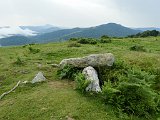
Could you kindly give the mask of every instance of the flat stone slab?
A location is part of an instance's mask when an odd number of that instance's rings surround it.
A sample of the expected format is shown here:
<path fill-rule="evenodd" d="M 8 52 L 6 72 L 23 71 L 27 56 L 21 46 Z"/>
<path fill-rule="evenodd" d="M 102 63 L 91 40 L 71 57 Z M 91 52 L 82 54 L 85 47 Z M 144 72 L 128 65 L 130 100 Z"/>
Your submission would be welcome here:
<path fill-rule="evenodd" d="M 59 66 L 62 70 L 63 69 L 65 65 L 71 65 L 75 67 L 82 68 L 84 68 L 90 66 L 94 67 L 105 66 L 112 66 L 115 60 L 114 55 L 111 53 L 107 53 L 103 54 L 92 54 L 88 56 L 80 58 L 75 58 L 65 59 L 60 62 Z"/>

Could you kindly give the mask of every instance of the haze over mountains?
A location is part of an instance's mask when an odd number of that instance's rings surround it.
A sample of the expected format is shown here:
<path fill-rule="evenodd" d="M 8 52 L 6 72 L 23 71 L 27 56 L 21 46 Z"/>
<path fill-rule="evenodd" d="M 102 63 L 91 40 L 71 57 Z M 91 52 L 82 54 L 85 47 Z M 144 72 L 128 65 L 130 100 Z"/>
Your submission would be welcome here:
<path fill-rule="evenodd" d="M 26 30 L 24 29 L 29 29 L 33 31 L 37 32 L 37 34 L 47 33 L 52 32 L 59 30 L 61 30 L 61 28 L 53 26 L 54 25 L 45 24 L 47 25 L 41 26 L 20 26 L 21 29 Z"/>
<path fill-rule="evenodd" d="M 124 37 L 130 35 L 136 34 L 143 31 L 147 30 L 155 29 L 153 28 L 132 28 L 125 27 L 119 24 L 113 23 L 109 23 L 107 24 L 103 24 L 98 26 L 86 28 L 77 28 L 67 29 L 56 27 L 51 25 L 37 26 L 21 26 L 14 28 L 14 29 L 10 27 L 0 28 L 0 45 L 2 46 L 21 45 L 33 43 L 45 43 L 58 41 L 62 41 L 75 37 L 79 37 L 98 38 L 102 36 L 103 35 L 107 35 L 113 37 Z M 3 32 L 4 29 L 8 30 L 11 32 Z"/>

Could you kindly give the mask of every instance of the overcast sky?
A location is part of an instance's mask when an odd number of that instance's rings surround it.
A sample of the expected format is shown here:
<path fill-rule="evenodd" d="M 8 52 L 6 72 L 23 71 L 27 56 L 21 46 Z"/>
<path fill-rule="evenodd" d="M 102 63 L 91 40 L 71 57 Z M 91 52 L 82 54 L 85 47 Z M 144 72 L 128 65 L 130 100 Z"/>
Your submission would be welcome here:
<path fill-rule="evenodd" d="M 113 22 L 121 24 L 125 26 L 132 27 L 160 27 L 160 0 L 0 0 L 0 26 L 8 26 L 31 25 L 38 25 L 51 24 L 56 26 L 71 27 L 83 27 L 94 26 L 111 22 Z"/>

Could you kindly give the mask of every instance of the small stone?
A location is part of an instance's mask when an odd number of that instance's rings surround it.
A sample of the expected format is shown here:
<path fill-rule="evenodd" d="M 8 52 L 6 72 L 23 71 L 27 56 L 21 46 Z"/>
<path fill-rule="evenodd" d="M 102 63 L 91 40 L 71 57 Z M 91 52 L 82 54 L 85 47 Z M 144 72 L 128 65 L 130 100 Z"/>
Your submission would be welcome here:
<path fill-rule="evenodd" d="M 57 64 L 51 64 L 52 67 L 59 67 L 59 65 Z"/>
<path fill-rule="evenodd" d="M 46 81 L 46 78 L 44 77 L 42 72 L 39 72 L 31 82 L 31 83 L 35 83 L 39 82 Z"/>
<path fill-rule="evenodd" d="M 28 81 L 24 81 L 21 83 L 26 84 L 28 83 Z"/>

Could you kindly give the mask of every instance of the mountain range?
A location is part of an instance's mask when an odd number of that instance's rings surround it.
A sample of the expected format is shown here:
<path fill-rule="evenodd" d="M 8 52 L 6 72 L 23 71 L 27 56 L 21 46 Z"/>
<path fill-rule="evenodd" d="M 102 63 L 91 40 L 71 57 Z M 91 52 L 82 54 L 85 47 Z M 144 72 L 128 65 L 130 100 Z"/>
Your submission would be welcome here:
<path fill-rule="evenodd" d="M 0 41 L 0 45 L 2 46 L 21 45 L 33 43 L 45 43 L 58 41 L 62 41 L 75 37 L 81 37 L 94 38 L 98 38 L 102 36 L 103 35 L 107 35 L 113 37 L 127 37 L 125 36 L 136 34 L 143 31 L 142 28 L 131 28 L 125 27 L 119 24 L 113 23 L 107 23 L 109 24 L 104 24 L 97 26 L 86 28 L 76 28 L 66 29 L 50 25 L 40 26 L 19 26 L 19 29 L 21 29 L 21 33 L 25 33 L 25 31 L 29 31 L 27 32 L 31 34 L 16 34 L 10 35 L 4 38 L 1 38 Z"/>
<path fill-rule="evenodd" d="M 135 28 L 135 30 L 147 31 L 148 30 L 155 30 L 160 31 L 160 28 L 152 27 L 148 27 L 146 28 Z"/>

